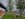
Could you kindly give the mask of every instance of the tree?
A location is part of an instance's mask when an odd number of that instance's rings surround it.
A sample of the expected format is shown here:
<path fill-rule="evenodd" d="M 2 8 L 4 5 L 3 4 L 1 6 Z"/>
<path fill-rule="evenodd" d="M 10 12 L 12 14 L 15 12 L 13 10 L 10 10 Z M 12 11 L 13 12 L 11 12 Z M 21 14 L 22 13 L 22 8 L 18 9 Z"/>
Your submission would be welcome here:
<path fill-rule="evenodd" d="M 25 10 L 25 5 L 24 8 Z"/>
<path fill-rule="evenodd" d="M 22 13 L 21 12 L 22 8 L 23 10 L 23 1 L 22 3 L 21 0 L 20 0 L 20 2 L 17 2 L 19 3 L 15 5 L 17 5 L 17 9 L 20 9 L 20 17 Z"/>
<path fill-rule="evenodd" d="M 13 10 L 12 0 L 9 0 L 9 10 L 11 13 L 12 8 Z"/>

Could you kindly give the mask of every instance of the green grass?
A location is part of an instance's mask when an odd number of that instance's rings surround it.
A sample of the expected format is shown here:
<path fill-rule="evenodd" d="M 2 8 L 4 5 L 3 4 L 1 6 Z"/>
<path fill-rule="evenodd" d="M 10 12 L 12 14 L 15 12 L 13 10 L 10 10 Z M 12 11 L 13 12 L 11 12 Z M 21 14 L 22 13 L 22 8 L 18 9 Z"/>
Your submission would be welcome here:
<path fill-rule="evenodd" d="M 3 19 L 25 19 L 25 17 L 14 17 L 12 16 L 15 15 L 16 16 L 16 14 L 12 13 L 5 13 L 2 18 Z"/>

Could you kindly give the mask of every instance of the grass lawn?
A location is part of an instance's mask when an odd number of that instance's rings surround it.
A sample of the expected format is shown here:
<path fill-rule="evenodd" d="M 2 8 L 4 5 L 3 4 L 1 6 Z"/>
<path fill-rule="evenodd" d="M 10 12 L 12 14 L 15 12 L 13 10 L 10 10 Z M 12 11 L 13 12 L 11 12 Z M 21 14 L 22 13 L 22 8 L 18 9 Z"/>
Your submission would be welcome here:
<path fill-rule="evenodd" d="M 25 17 L 14 17 L 12 16 L 15 15 L 16 16 L 16 14 L 12 13 L 5 13 L 2 18 L 3 19 L 25 19 Z"/>

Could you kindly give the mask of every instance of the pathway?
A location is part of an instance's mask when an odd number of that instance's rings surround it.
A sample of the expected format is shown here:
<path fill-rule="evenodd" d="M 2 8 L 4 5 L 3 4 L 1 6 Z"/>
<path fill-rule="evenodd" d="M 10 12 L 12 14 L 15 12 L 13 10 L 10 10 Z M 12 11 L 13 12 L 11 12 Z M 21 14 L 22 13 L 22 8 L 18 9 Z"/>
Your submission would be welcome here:
<path fill-rule="evenodd" d="M 0 16 L 0 19 L 1 19 L 4 14 L 4 12 L 2 16 Z"/>

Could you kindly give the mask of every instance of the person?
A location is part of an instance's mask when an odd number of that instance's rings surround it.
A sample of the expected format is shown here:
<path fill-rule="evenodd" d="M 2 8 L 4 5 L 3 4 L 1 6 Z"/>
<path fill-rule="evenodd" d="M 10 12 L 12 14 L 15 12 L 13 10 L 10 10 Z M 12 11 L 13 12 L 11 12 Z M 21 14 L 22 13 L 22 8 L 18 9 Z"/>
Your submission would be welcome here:
<path fill-rule="evenodd" d="M 1 7 L 7 11 L 9 10 L 5 9 L 7 8 L 3 6 L 1 2 L 0 4 L 0 8 Z"/>

